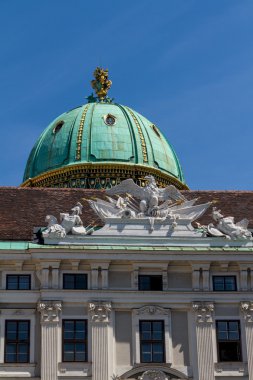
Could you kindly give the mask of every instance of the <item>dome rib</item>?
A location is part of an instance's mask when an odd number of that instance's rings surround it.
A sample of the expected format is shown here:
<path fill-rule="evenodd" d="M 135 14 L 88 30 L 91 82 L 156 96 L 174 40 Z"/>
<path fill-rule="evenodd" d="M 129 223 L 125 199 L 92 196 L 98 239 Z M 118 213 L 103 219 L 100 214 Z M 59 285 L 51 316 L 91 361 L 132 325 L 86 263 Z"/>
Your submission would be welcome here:
<path fill-rule="evenodd" d="M 70 187 L 80 187 L 95 188 L 108 187 L 130 176 L 138 183 L 142 184 L 145 176 L 152 172 L 162 186 L 171 183 L 181 189 L 187 188 L 179 161 L 173 148 L 156 126 L 140 114 L 128 107 L 118 104 L 99 102 L 82 106 L 62 114 L 51 123 L 40 136 L 30 154 L 25 171 L 23 186 Z M 59 122 L 63 122 L 63 127 L 53 133 L 53 129 Z M 105 122 L 108 115 L 111 119 L 112 124 Z"/>

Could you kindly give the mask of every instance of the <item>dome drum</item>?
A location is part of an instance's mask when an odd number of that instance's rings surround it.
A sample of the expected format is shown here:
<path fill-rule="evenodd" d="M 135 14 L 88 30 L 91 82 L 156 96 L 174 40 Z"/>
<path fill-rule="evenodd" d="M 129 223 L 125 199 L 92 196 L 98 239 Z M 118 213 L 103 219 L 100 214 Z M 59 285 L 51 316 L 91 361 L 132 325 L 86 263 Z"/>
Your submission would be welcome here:
<path fill-rule="evenodd" d="M 82 165 L 78 164 L 56 170 L 50 171 L 29 179 L 24 182 L 21 186 L 24 187 L 40 187 L 73 188 L 102 189 L 109 188 L 119 183 L 124 179 L 131 178 L 140 186 L 144 186 L 146 182 L 145 176 L 152 174 L 156 180 L 159 187 L 164 187 L 170 184 L 172 184 L 180 190 L 189 189 L 186 185 L 182 183 L 172 176 L 164 175 L 160 170 L 142 165 L 129 165 L 109 163 L 101 164 L 92 163 L 90 164 Z"/>

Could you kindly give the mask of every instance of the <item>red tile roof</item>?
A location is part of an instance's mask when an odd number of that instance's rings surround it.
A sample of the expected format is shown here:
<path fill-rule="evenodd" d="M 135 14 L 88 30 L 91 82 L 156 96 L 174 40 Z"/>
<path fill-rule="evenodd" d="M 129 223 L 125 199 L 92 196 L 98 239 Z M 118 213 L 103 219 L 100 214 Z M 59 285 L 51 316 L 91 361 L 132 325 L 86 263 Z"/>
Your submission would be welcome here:
<path fill-rule="evenodd" d="M 84 224 L 102 225 L 102 222 L 89 206 L 85 198 L 96 197 L 105 197 L 105 192 L 100 190 L 74 189 L 27 188 L 2 187 L 0 190 L 0 240 L 32 240 L 33 232 L 34 227 L 46 226 L 45 219 L 46 215 L 51 214 L 58 218 L 61 212 L 69 212 L 76 202 L 80 201 L 84 206 L 82 218 Z M 182 191 L 187 199 L 199 198 L 197 203 L 204 203 L 210 201 L 216 201 L 215 206 L 221 209 L 223 215 L 228 216 L 234 216 L 236 222 L 244 218 L 249 219 L 250 223 L 249 228 L 253 228 L 253 191 Z M 200 223 L 205 224 L 212 222 L 211 213 L 211 207 L 199 221 Z"/>

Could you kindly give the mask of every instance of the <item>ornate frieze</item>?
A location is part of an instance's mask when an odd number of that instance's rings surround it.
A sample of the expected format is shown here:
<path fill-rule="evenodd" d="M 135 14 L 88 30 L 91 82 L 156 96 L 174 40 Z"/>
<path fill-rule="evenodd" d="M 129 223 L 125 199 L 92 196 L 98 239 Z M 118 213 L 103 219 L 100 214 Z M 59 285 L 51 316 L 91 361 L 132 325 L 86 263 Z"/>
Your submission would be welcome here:
<path fill-rule="evenodd" d="M 139 379 L 142 380 L 168 380 L 168 378 L 165 374 L 165 373 L 159 370 L 147 370 L 149 371 L 145 371 Z"/>
<path fill-rule="evenodd" d="M 103 322 L 105 323 L 110 321 L 110 316 L 112 307 L 110 302 L 96 301 L 94 301 L 89 303 L 89 314 L 90 312 L 92 322 Z"/>
<path fill-rule="evenodd" d="M 170 310 L 169 309 L 165 309 L 161 307 L 157 306 L 145 306 L 135 311 L 137 315 L 144 315 L 142 314 L 149 315 L 168 315 L 170 314 Z"/>
<path fill-rule="evenodd" d="M 39 301 L 37 305 L 37 309 L 41 314 L 41 323 L 46 323 L 59 322 L 59 319 L 60 313 L 62 309 L 62 302 L 60 301 L 46 301 L 42 300 L 44 301 Z"/>
<path fill-rule="evenodd" d="M 253 322 L 253 301 L 242 301 L 240 305 L 241 310 L 243 315 L 246 322 L 251 323 Z"/>
<path fill-rule="evenodd" d="M 197 323 L 209 323 L 213 322 L 214 303 L 212 302 L 203 302 L 195 301 L 197 302 L 193 302 L 192 305 L 193 310 L 196 314 L 196 319 Z"/>

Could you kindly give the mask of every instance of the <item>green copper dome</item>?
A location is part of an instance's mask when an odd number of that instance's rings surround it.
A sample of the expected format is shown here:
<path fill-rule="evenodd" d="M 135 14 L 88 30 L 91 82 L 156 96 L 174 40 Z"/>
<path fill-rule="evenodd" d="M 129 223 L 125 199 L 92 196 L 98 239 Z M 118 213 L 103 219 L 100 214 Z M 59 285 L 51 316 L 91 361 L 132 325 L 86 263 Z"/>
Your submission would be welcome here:
<path fill-rule="evenodd" d="M 146 174 L 153 174 L 161 185 L 172 183 L 179 188 L 187 188 L 178 159 L 173 149 L 159 130 L 154 124 L 138 113 L 128 107 L 117 104 L 99 102 L 97 103 L 89 103 L 65 113 L 56 118 L 45 130 L 38 139 L 31 152 L 25 170 L 23 186 L 70 187 L 101 188 L 110 186 L 130 176 L 138 182 L 143 181 Z"/>

